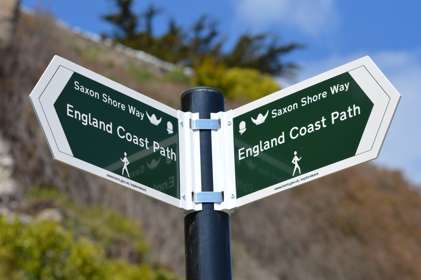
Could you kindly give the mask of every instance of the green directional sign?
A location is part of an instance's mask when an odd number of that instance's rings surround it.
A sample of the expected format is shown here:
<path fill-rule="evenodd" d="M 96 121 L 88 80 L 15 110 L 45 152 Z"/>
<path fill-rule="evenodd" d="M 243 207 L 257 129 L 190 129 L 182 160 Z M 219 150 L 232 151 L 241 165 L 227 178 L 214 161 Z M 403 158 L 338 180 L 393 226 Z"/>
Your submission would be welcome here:
<path fill-rule="evenodd" d="M 55 157 L 62 161 L 105 178 L 169 203 L 178 206 L 180 198 L 179 187 L 179 164 L 178 122 L 176 110 L 170 108 L 147 97 L 59 57 L 55 57 L 52 61 L 37 85 L 31 95 L 32 100 Z"/>
<path fill-rule="evenodd" d="M 214 205 L 216 210 L 231 209 L 357 164 L 376 158 L 379 152 L 399 99 L 399 94 L 369 57 L 362 58 L 230 111 L 211 114 L 212 120 L 200 120 L 197 113 L 177 111 L 139 93 L 62 58 L 55 56 L 31 94 L 31 99 L 47 138 L 54 157 L 61 161 L 186 210 L 200 210 L 203 197 L 224 197 Z M 200 130 L 212 130 L 212 170 L 215 194 L 203 193 L 201 184 L 200 141 Z"/>
<path fill-rule="evenodd" d="M 397 93 L 370 59 L 366 57 L 347 65 L 338 68 L 247 105 L 233 111 L 235 182 L 238 206 L 317 178 L 376 157 L 399 98 Z"/>

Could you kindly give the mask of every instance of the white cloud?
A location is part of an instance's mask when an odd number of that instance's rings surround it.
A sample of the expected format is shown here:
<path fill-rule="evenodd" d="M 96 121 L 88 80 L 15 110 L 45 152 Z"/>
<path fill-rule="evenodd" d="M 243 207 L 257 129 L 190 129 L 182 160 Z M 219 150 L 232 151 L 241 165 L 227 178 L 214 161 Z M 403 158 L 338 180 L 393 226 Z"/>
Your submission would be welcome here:
<path fill-rule="evenodd" d="M 376 161 L 379 164 L 390 167 L 402 169 L 409 179 L 417 183 L 421 183 L 421 74 L 421 51 L 381 51 L 373 54 L 369 54 L 401 94 L 401 100 L 389 131 L 379 157 Z M 362 56 L 366 54 L 362 53 L 353 55 L 341 56 L 332 56 L 328 58 L 316 61 L 301 63 L 303 70 L 300 75 L 299 81 L 313 76 Z"/>
<path fill-rule="evenodd" d="M 312 35 L 317 35 L 329 24 L 336 20 L 335 11 L 334 0 L 234 0 L 236 14 L 240 21 L 255 28 L 263 28 L 277 24 L 294 26 L 303 31 Z"/>

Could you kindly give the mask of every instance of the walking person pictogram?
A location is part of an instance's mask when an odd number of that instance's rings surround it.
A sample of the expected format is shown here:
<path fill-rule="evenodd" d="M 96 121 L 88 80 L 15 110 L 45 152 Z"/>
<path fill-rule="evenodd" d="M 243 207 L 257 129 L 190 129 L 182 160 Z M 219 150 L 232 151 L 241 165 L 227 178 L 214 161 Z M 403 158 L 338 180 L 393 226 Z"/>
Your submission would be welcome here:
<path fill-rule="evenodd" d="M 130 163 L 127 157 L 127 153 L 125 151 L 124 153 L 124 157 L 119 159 L 122 161 L 123 165 L 122 172 L 122 177 L 124 174 L 125 171 L 126 173 L 128 178 L 130 178 L 130 175 L 128 170 L 128 166 Z"/>
<path fill-rule="evenodd" d="M 294 167 L 292 177 L 293 175 L 294 177 L 297 170 L 300 175 L 301 173 L 301 169 L 299 165 L 299 161 L 303 158 L 302 157 L 298 157 L 297 155 L 297 151 L 294 151 L 294 156 L 291 162 L 292 162 L 293 165 L 294 163 Z"/>

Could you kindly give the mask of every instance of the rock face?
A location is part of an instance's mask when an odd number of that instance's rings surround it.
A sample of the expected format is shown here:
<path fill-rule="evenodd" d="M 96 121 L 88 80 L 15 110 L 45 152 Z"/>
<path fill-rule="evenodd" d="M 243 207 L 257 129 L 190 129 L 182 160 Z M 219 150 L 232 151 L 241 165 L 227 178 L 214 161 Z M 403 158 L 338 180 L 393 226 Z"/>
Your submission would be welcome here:
<path fill-rule="evenodd" d="M 20 0 L 1 0 L 0 3 L 0 50 L 6 47 L 10 44 L 14 31 L 18 15 L 18 11 Z"/>
<path fill-rule="evenodd" d="M 3 139 L 0 134 L 0 207 L 13 207 L 17 200 L 18 195 L 16 182 L 12 178 L 13 160 L 9 152 L 10 149 L 8 143 Z"/>

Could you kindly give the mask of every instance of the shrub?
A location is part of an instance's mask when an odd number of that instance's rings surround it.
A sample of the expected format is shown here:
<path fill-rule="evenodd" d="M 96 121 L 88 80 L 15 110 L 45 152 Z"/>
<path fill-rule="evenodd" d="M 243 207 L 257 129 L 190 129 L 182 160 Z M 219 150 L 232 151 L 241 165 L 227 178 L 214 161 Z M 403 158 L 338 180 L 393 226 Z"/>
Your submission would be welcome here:
<path fill-rule="evenodd" d="M 43 220 L 31 222 L 26 224 L 17 220 L 7 221 L 4 217 L 0 217 L 0 279 L 21 280 L 34 280 L 38 279 L 49 280 L 117 280 L 121 279 L 168 280 L 175 280 L 174 275 L 166 271 L 146 263 L 133 264 L 121 259 L 114 259 L 106 257 L 103 249 L 95 242 L 86 238 L 77 238 L 69 231 L 56 222 Z"/>
<path fill-rule="evenodd" d="M 71 232 L 67 231 L 55 222 L 49 221 L 41 221 L 25 224 L 18 221 L 9 222 L 0 217 L 0 279 L 44 279 L 48 280 L 59 279 L 106 279 L 102 269 L 105 261 L 102 250 L 91 242 L 86 240 L 75 240 Z"/>
<path fill-rule="evenodd" d="M 0 279 L 21 280 L 117 280 L 123 279 L 168 280 L 176 279 L 174 274 L 147 260 L 146 256 L 148 248 L 140 228 L 135 222 L 107 209 L 100 207 L 93 207 L 79 206 L 73 203 L 65 196 L 50 188 L 35 188 L 26 196 L 24 204 L 20 211 L 36 216 L 43 207 L 53 207 L 64 216 L 61 222 L 36 218 L 26 219 L 0 217 Z"/>
<path fill-rule="evenodd" d="M 216 88 L 222 91 L 227 98 L 244 101 L 258 98 L 280 89 L 279 85 L 268 75 L 260 73 L 257 70 L 244 68 L 227 68 L 222 64 L 218 63 L 211 59 L 205 59 L 195 70 L 195 75 L 193 79 L 194 84 L 200 86 L 207 86 Z"/>
<path fill-rule="evenodd" d="M 60 193 L 55 189 L 47 187 L 41 188 L 34 188 L 26 195 L 26 211 L 30 211 L 39 207 L 38 205 L 54 205 L 66 217 L 62 222 L 63 227 L 71 231 L 76 238 L 83 237 L 93 240 L 104 250 L 107 256 L 116 257 L 129 257 L 134 260 L 138 261 L 144 259 L 148 250 L 148 246 L 144 239 L 143 233 L 139 224 L 109 209 L 97 206 L 92 206 L 88 207 L 74 204 L 64 195 Z"/>

